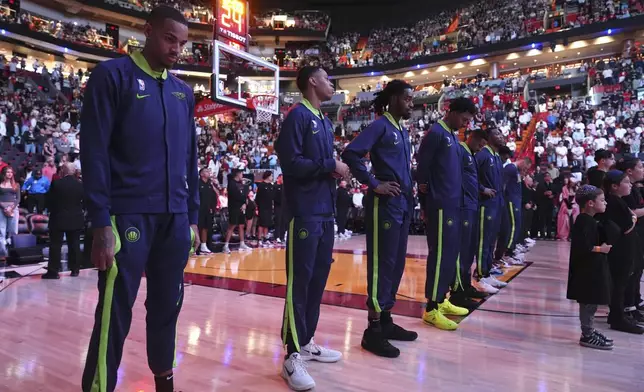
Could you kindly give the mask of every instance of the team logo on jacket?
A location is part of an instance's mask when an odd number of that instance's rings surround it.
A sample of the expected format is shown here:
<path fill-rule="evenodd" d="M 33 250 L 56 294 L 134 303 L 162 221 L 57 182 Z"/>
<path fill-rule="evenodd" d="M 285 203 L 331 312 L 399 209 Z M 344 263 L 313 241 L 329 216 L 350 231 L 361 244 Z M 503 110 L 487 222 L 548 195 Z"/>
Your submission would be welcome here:
<path fill-rule="evenodd" d="M 487 216 L 487 220 L 490 221 L 492 220 L 492 216 Z"/>
<path fill-rule="evenodd" d="M 398 136 L 397 133 L 394 133 L 394 139 L 395 139 L 393 143 L 395 145 L 399 144 Z"/>
<path fill-rule="evenodd" d="M 185 93 L 181 92 L 172 92 L 172 95 L 181 100 L 185 100 L 186 96 Z"/>
<path fill-rule="evenodd" d="M 447 225 L 450 226 L 454 225 L 453 224 L 453 219 L 448 219 L 447 221 Z"/>
<path fill-rule="evenodd" d="M 384 221 L 383 224 L 383 228 L 384 230 L 388 230 L 390 229 L 392 225 L 390 221 Z"/>
<path fill-rule="evenodd" d="M 298 233 L 298 238 L 301 240 L 305 240 L 309 235 L 308 231 L 305 229 L 300 229 Z"/>
<path fill-rule="evenodd" d="M 452 141 L 450 137 L 448 136 L 445 137 L 445 138 L 447 145 L 447 147 L 451 147 L 452 145 Z"/>
<path fill-rule="evenodd" d="M 469 221 L 465 220 L 463 224 L 464 224 L 465 227 L 469 226 Z"/>
<path fill-rule="evenodd" d="M 140 232 L 137 228 L 133 227 L 131 227 L 125 230 L 125 237 L 127 241 L 132 243 L 137 242 L 140 238 Z"/>
<path fill-rule="evenodd" d="M 140 92 L 141 91 L 145 91 L 145 82 L 141 79 L 137 79 L 139 87 Z"/>
<path fill-rule="evenodd" d="M 311 125 L 313 129 L 316 129 L 317 127 L 317 122 L 315 120 L 311 120 Z"/>

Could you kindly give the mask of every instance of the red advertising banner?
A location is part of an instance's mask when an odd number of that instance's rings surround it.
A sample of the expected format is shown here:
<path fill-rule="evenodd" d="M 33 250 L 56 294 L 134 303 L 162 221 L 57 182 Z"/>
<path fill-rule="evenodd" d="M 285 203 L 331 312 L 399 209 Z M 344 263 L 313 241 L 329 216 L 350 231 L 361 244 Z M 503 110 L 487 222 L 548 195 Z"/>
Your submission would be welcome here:
<path fill-rule="evenodd" d="M 208 98 L 204 98 L 195 105 L 195 117 L 206 117 L 230 112 L 235 110 L 236 108 L 218 103 L 217 103 Z"/>

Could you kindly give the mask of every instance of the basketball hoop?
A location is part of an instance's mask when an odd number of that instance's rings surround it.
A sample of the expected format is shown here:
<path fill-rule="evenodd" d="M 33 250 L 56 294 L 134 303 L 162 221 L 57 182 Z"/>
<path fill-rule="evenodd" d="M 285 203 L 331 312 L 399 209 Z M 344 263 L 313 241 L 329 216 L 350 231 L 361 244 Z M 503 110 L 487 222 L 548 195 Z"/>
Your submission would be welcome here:
<path fill-rule="evenodd" d="M 256 110 L 256 118 L 257 122 L 266 123 L 271 123 L 273 114 L 278 111 L 278 102 L 276 96 L 268 95 L 256 95 L 249 99 L 248 105 L 250 110 Z"/>

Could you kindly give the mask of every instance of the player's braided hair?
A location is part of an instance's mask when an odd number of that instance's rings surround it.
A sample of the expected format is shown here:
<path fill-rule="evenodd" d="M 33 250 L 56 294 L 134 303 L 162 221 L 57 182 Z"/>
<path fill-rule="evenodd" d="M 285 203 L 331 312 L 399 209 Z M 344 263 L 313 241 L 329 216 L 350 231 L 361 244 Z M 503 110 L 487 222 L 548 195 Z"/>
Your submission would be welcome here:
<path fill-rule="evenodd" d="M 380 91 L 375 93 L 376 98 L 372 102 L 371 104 L 377 114 L 382 115 L 385 111 L 392 97 L 397 96 L 403 94 L 404 90 L 409 89 L 414 89 L 411 85 L 401 80 L 393 80 L 388 83 L 384 89 Z"/>

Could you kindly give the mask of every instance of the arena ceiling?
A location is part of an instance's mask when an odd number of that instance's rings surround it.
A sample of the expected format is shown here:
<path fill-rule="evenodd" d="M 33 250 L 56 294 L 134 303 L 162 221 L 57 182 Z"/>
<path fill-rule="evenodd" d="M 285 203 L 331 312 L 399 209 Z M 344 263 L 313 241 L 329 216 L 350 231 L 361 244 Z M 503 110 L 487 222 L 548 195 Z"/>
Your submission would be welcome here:
<path fill-rule="evenodd" d="M 388 0 L 250 0 L 251 11 L 263 11 L 277 8 L 285 10 L 319 10 L 328 13 L 332 19 L 332 32 L 337 33 L 347 31 L 369 32 L 372 28 L 405 26 L 434 13 L 447 9 L 455 8 L 474 1 L 472 0 L 400 0 L 394 1 Z"/>

